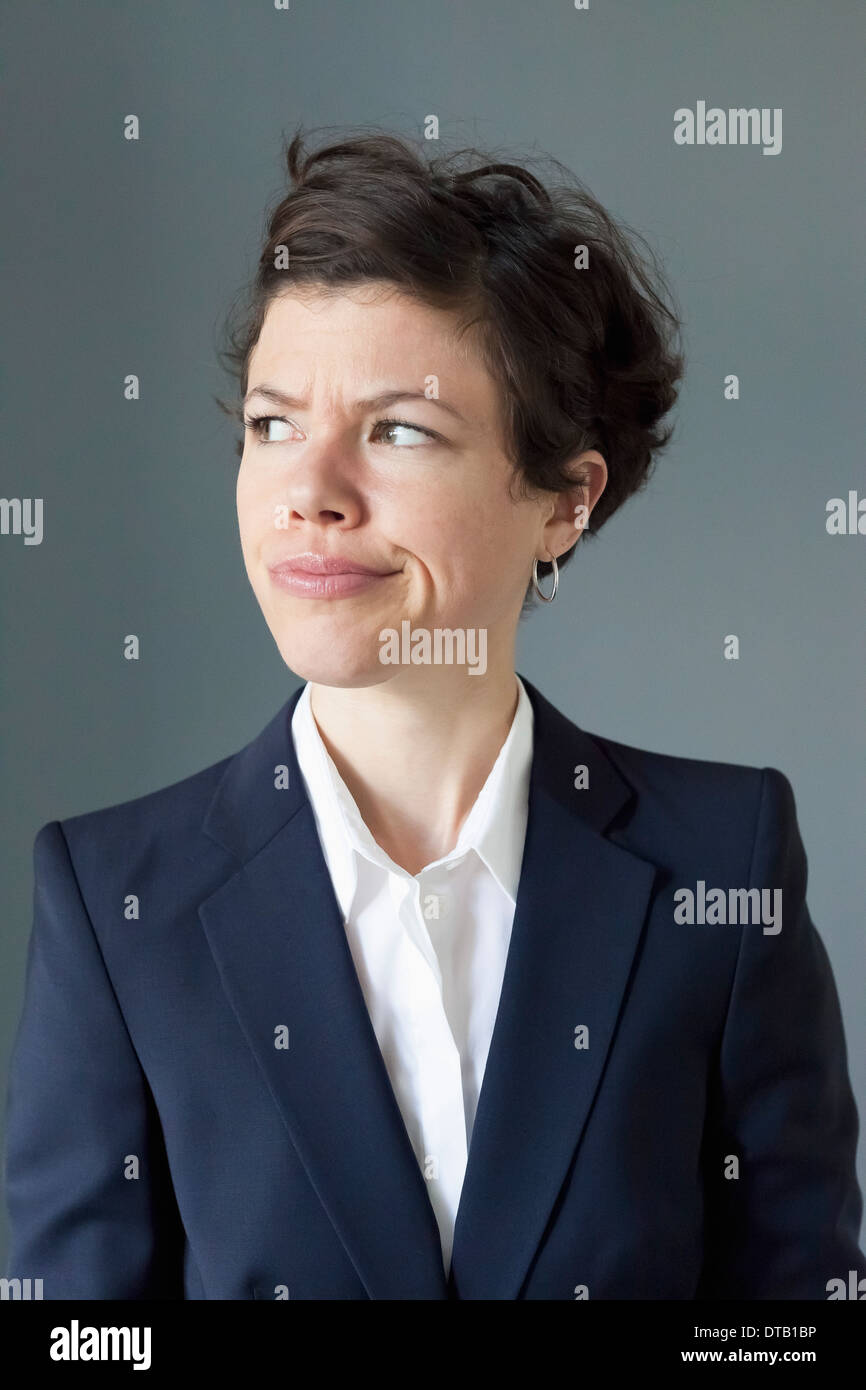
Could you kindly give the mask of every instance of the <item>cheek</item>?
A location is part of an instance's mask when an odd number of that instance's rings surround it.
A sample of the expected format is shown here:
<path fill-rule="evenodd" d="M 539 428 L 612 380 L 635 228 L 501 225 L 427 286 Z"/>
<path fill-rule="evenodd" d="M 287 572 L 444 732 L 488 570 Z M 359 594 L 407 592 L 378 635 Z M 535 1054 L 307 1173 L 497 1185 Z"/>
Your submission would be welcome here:
<path fill-rule="evenodd" d="M 241 459 L 236 482 L 236 501 L 239 519 L 246 516 L 251 489 L 249 473 Z"/>
<path fill-rule="evenodd" d="M 400 540 L 417 555 L 431 575 L 440 597 L 447 604 L 458 604 L 474 614 L 472 621 L 485 622 L 523 591 L 529 576 L 534 542 L 534 518 L 507 498 L 494 497 L 491 488 L 470 497 L 465 493 L 447 499 L 440 495 L 431 504 L 421 526 L 413 526 L 412 539 L 404 529 Z"/>
<path fill-rule="evenodd" d="M 242 544 L 245 550 L 260 541 L 269 527 L 272 514 L 268 497 L 262 485 L 262 476 L 258 476 L 241 462 L 236 487 L 236 503 L 239 527 Z"/>
<path fill-rule="evenodd" d="M 532 516 L 492 489 L 453 510 L 448 519 L 446 542 L 452 554 L 473 574 L 498 574 L 521 565 L 523 553 L 532 546 Z"/>

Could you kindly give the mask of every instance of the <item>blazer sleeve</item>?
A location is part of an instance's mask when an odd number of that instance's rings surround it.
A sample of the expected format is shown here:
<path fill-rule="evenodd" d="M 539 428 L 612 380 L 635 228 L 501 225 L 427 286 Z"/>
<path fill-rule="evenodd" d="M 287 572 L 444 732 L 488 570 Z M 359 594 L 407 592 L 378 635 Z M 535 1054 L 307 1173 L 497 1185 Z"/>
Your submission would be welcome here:
<path fill-rule="evenodd" d="M 148 1299 L 183 1298 L 182 1231 L 172 1190 L 157 1112 L 111 984 L 78 885 L 61 823 L 54 821 L 41 828 L 34 845 L 34 919 L 28 949 L 23 1010 L 14 1043 L 7 1091 L 5 1181 L 11 1240 L 7 1269 L 8 1278 L 42 1279 L 44 1299 Z"/>
<path fill-rule="evenodd" d="M 829 1280 L 866 1276 L 866 1260 L 857 1242 L 863 1203 L 855 1172 L 858 1119 L 848 1074 L 846 1048 L 839 1002 L 830 963 L 806 906 L 807 863 L 797 823 L 793 791 L 787 778 L 775 768 L 764 768 L 749 887 L 781 890 L 781 929 L 773 935 L 760 924 L 743 925 L 715 1080 L 706 1158 L 708 1207 L 704 1266 L 698 1298 L 827 1299 Z M 738 1158 L 739 1176 L 733 1178 L 729 1155 Z"/>

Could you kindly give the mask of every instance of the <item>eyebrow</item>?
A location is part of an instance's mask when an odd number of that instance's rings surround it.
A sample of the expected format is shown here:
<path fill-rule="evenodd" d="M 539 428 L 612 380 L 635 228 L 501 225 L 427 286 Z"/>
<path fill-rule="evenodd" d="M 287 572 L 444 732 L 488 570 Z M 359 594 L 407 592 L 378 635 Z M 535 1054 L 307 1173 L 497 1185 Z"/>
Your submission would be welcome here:
<path fill-rule="evenodd" d="M 470 426 L 470 422 L 466 418 L 455 406 L 440 398 L 428 397 L 424 391 L 411 391 L 404 388 L 395 388 L 371 397 L 359 399 L 354 404 L 355 408 L 370 411 L 384 409 L 400 401 L 411 400 L 420 400 L 443 409 L 465 425 Z M 243 404 L 245 408 L 252 396 L 259 395 L 291 409 L 304 409 L 308 407 L 308 402 L 302 398 L 285 393 L 267 384 L 262 384 L 250 389 L 244 398 Z"/>

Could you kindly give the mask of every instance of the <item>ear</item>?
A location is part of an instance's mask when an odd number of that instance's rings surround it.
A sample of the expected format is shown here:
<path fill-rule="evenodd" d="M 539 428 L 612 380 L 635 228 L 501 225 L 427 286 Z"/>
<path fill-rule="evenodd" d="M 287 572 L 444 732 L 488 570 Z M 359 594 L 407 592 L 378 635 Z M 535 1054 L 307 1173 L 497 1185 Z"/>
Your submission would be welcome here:
<path fill-rule="evenodd" d="M 594 450 L 587 450 L 569 461 L 568 471 L 573 483 L 571 487 L 553 495 L 550 515 L 543 528 L 542 540 L 547 552 L 538 556 L 539 561 L 549 561 L 554 556 L 558 559 L 574 545 L 584 531 L 588 530 L 591 513 L 606 486 L 608 475 L 607 465 L 602 455 Z"/>

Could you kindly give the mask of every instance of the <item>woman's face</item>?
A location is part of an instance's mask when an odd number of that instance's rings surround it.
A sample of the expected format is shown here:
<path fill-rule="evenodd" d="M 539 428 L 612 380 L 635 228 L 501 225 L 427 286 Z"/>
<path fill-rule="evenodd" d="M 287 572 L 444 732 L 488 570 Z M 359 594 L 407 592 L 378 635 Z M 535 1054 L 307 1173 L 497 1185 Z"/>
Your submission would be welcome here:
<path fill-rule="evenodd" d="M 513 660 L 514 635 L 534 557 L 561 552 L 577 537 L 570 493 L 560 500 L 561 517 L 546 527 L 557 499 L 515 501 L 508 489 L 513 475 L 504 453 L 497 395 L 492 379 L 465 342 L 457 341 L 453 316 L 420 304 L 389 286 L 369 284 L 338 295 L 304 289 L 272 300 L 249 365 L 245 417 L 269 417 L 247 430 L 236 490 L 240 530 L 246 572 L 282 657 L 290 669 L 311 682 L 344 687 L 424 679 L 423 667 L 382 663 L 383 630 L 409 628 L 486 629 L 487 667 Z M 274 570 L 284 562 L 313 555 L 366 567 L 375 574 L 334 577 Z"/>

